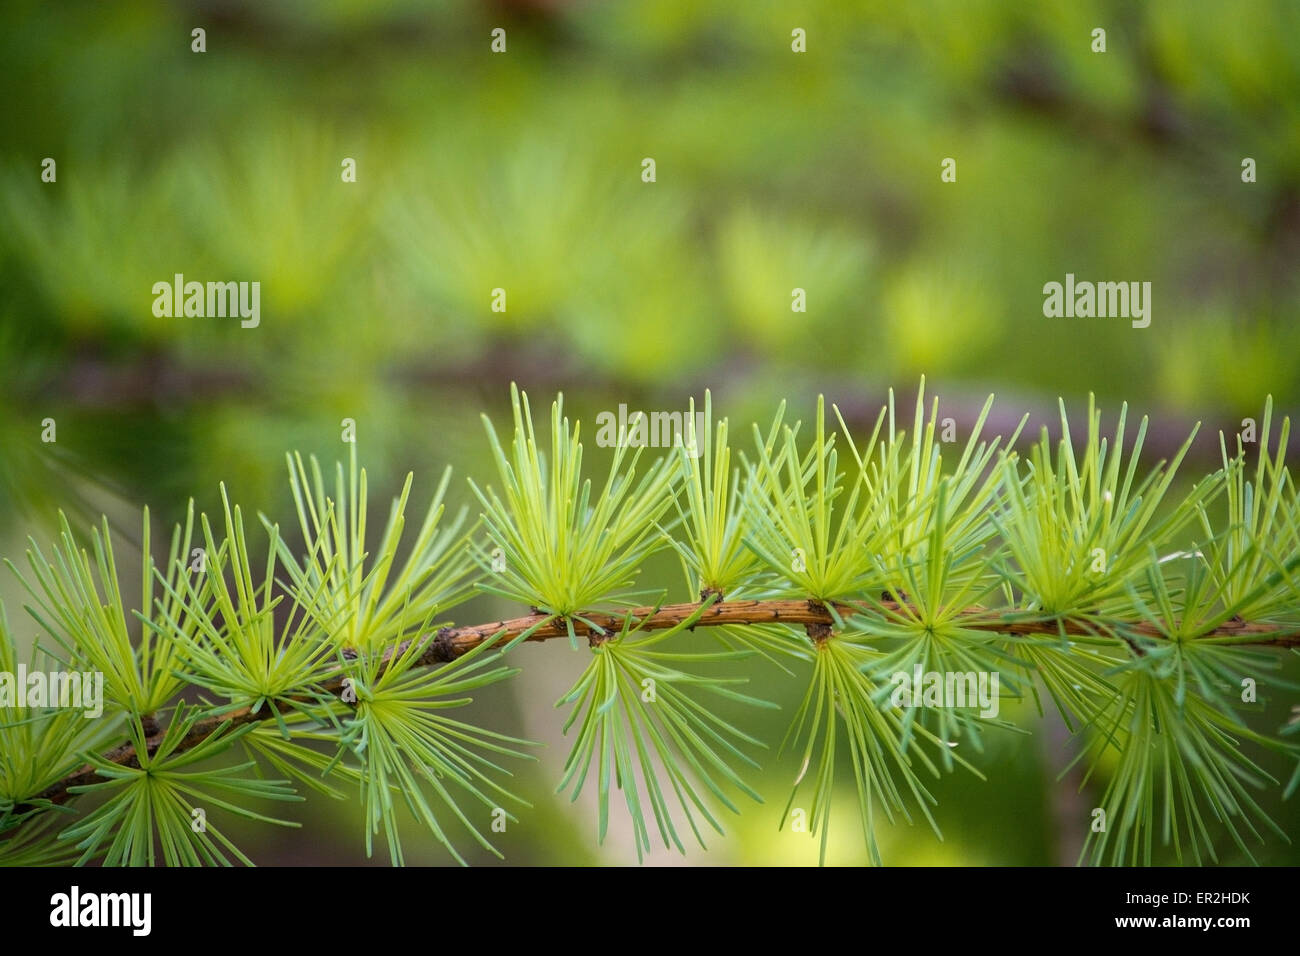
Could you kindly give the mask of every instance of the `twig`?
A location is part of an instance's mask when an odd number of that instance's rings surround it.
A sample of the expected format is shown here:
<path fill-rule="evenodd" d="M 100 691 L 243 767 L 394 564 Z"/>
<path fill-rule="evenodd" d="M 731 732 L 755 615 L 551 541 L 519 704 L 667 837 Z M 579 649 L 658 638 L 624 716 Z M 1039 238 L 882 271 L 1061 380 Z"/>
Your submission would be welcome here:
<path fill-rule="evenodd" d="M 428 644 L 416 660 L 417 667 L 449 663 L 496 636 L 504 642 L 530 631 L 526 641 L 544 641 L 569 635 L 569 625 L 563 618 L 537 613 L 511 619 L 459 627 L 443 627 L 435 635 L 418 638 Z M 704 609 L 693 627 L 777 624 L 805 627 L 810 635 L 829 635 L 836 622 L 830 610 L 819 602 L 795 599 L 720 601 Z M 960 615 L 963 628 L 1013 636 L 1056 634 L 1080 637 L 1102 637 L 1106 632 L 1096 623 L 1080 618 L 1049 618 L 1014 609 L 969 608 Z M 657 607 L 638 607 L 622 613 L 586 612 L 572 619 L 573 632 L 580 637 L 594 634 L 588 620 L 606 632 L 618 632 L 627 624 L 645 630 L 662 630 L 679 626 L 700 610 L 700 603 L 691 602 Z M 1236 644 L 1287 648 L 1300 646 L 1300 630 L 1289 627 L 1233 620 L 1198 638 L 1237 637 Z M 274 715 L 275 707 L 267 705 L 255 713 L 247 707 L 197 721 L 175 749 L 179 753 L 198 745 L 224 723 L 239 725 L 263 721 Z M 97 771 L 88 764 L 37 796 L 41 799 L 63 804 L 71 795 L 70 788 L 93 782 Z M 139 758 L 134 745 L 128 742 L 103 755 L 106 761 L 125 767 L 139 768 Z M 1137 655 L 1142 649 L 1131 640 L 1132 635 L 1161 639 L 1167 636 L 1148 622 L 1125 623 L 1126 642 Z M 874 607 L 836 603 L 835 610 L 841 618 L 852 615 L 880 615 Z M 343 690 L 342 673 L 321 685 L 323 693 L 337 695 Z M 159 730 L 146 738 L 147 753 L 156 754 L 166 732 Z M 905 612 L 907 604 L 888 600 L 878 603 L 885 612 Z M 411 642 L 405 642 L 386 654 L 385 661 L 406 652 Z M 317 698 L 305 696 L 294 699 L 307 702 Z"/>

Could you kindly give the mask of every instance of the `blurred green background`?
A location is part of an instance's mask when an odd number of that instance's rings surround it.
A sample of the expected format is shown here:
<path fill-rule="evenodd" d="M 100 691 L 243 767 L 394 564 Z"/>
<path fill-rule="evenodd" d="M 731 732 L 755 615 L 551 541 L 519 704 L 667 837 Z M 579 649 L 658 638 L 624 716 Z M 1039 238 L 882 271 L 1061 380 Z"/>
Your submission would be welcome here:
<path fill-rule="evenodd" d="M 1152 417 L 1151 453 L 1168 454 L 1202 421 L 1189 473 L 1215 467 L 1219 429 L 1232 433 L 1272 395 L 1284 413 L 1300 404 L 1300 6 L 1290 0 L 1006 3 L 989 0 L 526 2 L 356 0 L 6 4 L 0 39 L 6 102 L 0 123 L 0 554 L 19 559 L 27 534 L 49 539 L 53 508 L 74 509 L 81 524 L 101 510 L 132 540 L 143 504 L 169 525 L 191 497 L 210 510 L 223 480 L 246 509 L 289 516 L 285 450 L 341 457 L 340 420 L 352 417 L 379 504 L 414 470 L 417 495 L 431 493 L 442 467 L 483 478 L 490 477 L 479 412 L 505 423 L 512 379 L 542 405 L 559 389 L 590 437 L 597 412 L 618 407 L 679 410 L 707 387 L 733 426 L 768 420 L 782 397 L 804 418 L 822 391 L 861 424 L 896 386 L 907 407 L 923 373 L 944 414 L 967 426 L 987 392 L 999 393 L 995 425 L 1050 423 L 1059 395 L 1077 412 L 1094 390 L 1110 425 L 1121 401 Z M 1095 794 L 1054 782 L 1071 757 L 1063 727 L 1022 708 L 1030 738 L 995 737 L 983 762 L 990 784 L 957 775 L 937 784 L 942 843 L 922 825 L 888 830 L 881 851 L 894 864 L 1072 862 Z M 475 701 L 473 719 L 548 743 L 519 786 L 535 804 L 498 842 L 510 863 L 623 863 L 636 859 L 621 817 L 603 849 L 596 846 L 594 803 L 551 797 L 567 747 L 553 705 L 582 667 L 565 645 L 520 648 L 523 675 Z M 747 721 L 771 745 L 760 787 L 766 797 L 690 863 L 815 863 L 816 841 L 775 828 L 796 768 L 774 754 L 803 685 L 756 663 L 753 689 L 784 707 Z M 305 831 L 250 830 L 243 844 L 260 863 L 364 863 L 359 807 L 314 799 L 303 812 Z M 1152 282 L 1152 325 L 1139 331 L 1120 319 L 1045 319 L 1042 286 L 1071 272 L 1079 279 Z M 243 330 L 236 319 L 154 317 L 151 286 L 173 277 L 261 282 L 261 326 Z M 831 862 L 866 860 L 847 788 L 832 828 Z M 0 588 L 22 639 L 35 636 L 7 573 Z M 519 610 L 483 599 L 454 613 L 463 623 Z M 1300 810 L 1269 793 L 1265 803 L 1290 833 L 1300 833 Z M 407 858 L 437 864 L 448 858 L 413 830 Z M 685 598 L 674 561 L 647 572 Z M 1267 863 L 1295 862 L 1295 852 L 1275 840 L 1260 852 Z M 1259 726 L 1276 729 L 1289 701 L 1277 700 Z M 790 311 L 792 288 L 806 289 L 807 313 Z M 506 29 L 507 53 L 489 51 L 494 27 Z M 40 181 L 43 158 L 57 160 L 57 182 Z M 43 419 L 57 421 L 57 443 L 40 442 Z M 206 53 L 191 52 L 191 29 L 206 30 Z M 807 53 L 791 52 L 792 29 L 806 30 Z M 1242 158 L 1256 160 L 1257 182 L 1242 183 Z M 340 180 L 343 158 L 356 160 L 357 183 Z M 957 182 L 940 182 L 945 157 L 956 159 Z M 490 310 L 495 287 L 507 289 L 506 312 Z M 656 183 L 641 181 L 643 158 L 656 160 Z M 1091 52 L 1095 27 L 1106 29 L 1106 53 Z"/>

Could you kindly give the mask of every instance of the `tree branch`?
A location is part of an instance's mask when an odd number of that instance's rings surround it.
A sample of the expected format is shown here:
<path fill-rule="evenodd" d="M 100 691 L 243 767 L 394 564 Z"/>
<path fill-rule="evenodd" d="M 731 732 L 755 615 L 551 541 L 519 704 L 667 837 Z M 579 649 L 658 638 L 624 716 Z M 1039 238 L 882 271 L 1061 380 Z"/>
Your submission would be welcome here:
<path fill-rule="evenodd" d="M 482 624 L 442 628 L 434 635 L 417 638 L 428 643 L 417 659 L 416 666 L 431 666 L 451 662 L 497 635 L 505 642 L 532 630 L 526 641 L 545 641 L 570 634 L 564 618 L 538 613 Z M 710 626 L 803 625 L 811 637 L 824 637 L 838 622 L 824 603 L 798 599 L 719 601 L 704 609 L 692 628 Z M 965 609 L 959 617 L 964 628 L 1013 636 L 1052 634 L 1081 637 L 1105 636 L 1102 626 L 1082 618 L 1047 618 L 1017 609 L 975 608 Z M 662 630 L 679 626 L 700 610 L 701 604 L 692 602 L 654 607 L 638 607 L 619 614 L 607 612 L 586 612 L 571 621 L 575 635 L 591 638 L 604 636 L 587 624 L 588 620 L 606 632 L 620 632 L 626 623 L 644 630 Z M 1204 634 L 1199 639 L 1232 637 L 1235 644 L 1283 648 L 1300 647 L 1300 628 L 1232 620 Z M 179 753 L 198 745 L 225 722 L 238 726 L 271 718 L 277 708 L 270 703 L 255 713 L 247 707 L 197 721 L 175 749 Z M 87 764 L 37 796 L 60 805 L 72 796 L 70 788 L 95 782 L 96 770 Z M 124 767 L 139 768 L 139 755 L 130 741 L 105 754 L 103 759 Z M 1159 639 L 1168 637 L 1158 628 L 1145 621 L 1122 623 L 1127 634 Z M 833 606 L 840 619 L 853 615 L 881 615 L 869 606 L 837 603 Z M 337 695 L 343 690 L 342 673 L 321 685 L 323 693 Z M 147 754 L 154 755 L 163 741 L 164 731 L 159 730 L 146 739 Z M 907 604 L 888 600 L 878 603 L 887 612 L 904 612 Z M 385 654 L 385 661 L 401 655 L 410 647 L 409 640 Z M 307 703 L 317 698 L 302 695 L 293 699 Z M 1135 654 L 1142 654 L 1140 647 L 1125 639 Z M 34 808 L 20 803 L 18 810 Z"/>

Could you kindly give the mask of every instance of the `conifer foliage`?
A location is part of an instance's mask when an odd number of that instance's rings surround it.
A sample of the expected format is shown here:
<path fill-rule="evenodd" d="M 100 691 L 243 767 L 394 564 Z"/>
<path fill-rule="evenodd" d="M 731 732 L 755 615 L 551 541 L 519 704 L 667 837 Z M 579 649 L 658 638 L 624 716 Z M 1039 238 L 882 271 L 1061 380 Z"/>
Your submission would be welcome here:
<path fill-rule="evenodd" d="M 0 730 L 0 864 L 222 864 L 254 862 L 224 833 L 222 817 L 293 827 L 292 808 L 309 793 L 357 801 L 368 853 L 378 837 L 395 865 L 405 861 L 397 814 L 403 806 L 457 862 L 467 841 L 496 852 L 489 822 L 526 812 L 529 803 L 510 779 L 533 745 L 457 714 L 481 687 L 522 677 L 514 652 L 520 641 L 560 638 L 553 651 L 586 657 L 572 688 L 557 702 L 571 747 L 555 782 L 560 793 L 594 793 L 601 840 L 615 815 L 628 818 L 636 849 L 704 847 L 734 813 L 767 813 L 778 828 L 801 816 L 824 856 L 842 814 L 859 815 L 871 861 L 886 863 L 874 837 L 882 820 L 935 827 L 933 782 L 949 772 L 982 774 L 981 755 L 989 735 L 1025 732 L 986 708 L 900 704 L 898 674 L 997 674 L 996 694 L 1060 711 L 1088 786 L 1098 794 L 1081 863 L 1144 864 L 1163 846 L 1188 863 L 1212 862 L 1229 842 L 1247 855 L 1265 839 L 1287 839 L 1256 800 L 1263 787 L 1296 788 L 1269 776 L 1257 758 L 1268 749 L 1298 757 L 1292 728 L 1259 727 L 1257 686 L 1300 641 L 1300 498 L 1285 459 L 1290 423 L 1274 432 L 1269 405 L 1257 444 L 1221 438 L 1221 467 L 1193 481 L 1180 469 L 1193 437 L 1168 464 L 1142 461 L 1145 419 L 1131 438 L 1125 409 L 1109 435 L 1090 403 L 1085 436 L 1072 435 L 1063 404 L 1059 440 L 986 435 L 991 397 L 964 444 L 942 441 L 922 384 L 909 429 L 890 396 L 869 434 L 857 435 L 820 399 L 810 425 L 789 422 L 784 405 L 741 446 L 706 394 L 703 435 L 692 424 L 676 448 L 615 447 L 601 475 L 586 464 L 579 427 L 553 402 L 548 436 L 538 433 L 527 397 L 512 388 L 513 433 L 503 437 L 485 416 L 496 476 L 469 484 L 481 515 L 446 514 L 449 470 L 412 528 L 410 475 L 376 536 L 357 452 L 328 474 L 315 459 L 287 458 L 296 529 L 291 540 L 268 515 L 251 522 L 222 489 L 219 515 L 190 513 L 159 552 L 144 512 L 141 594 L 123 594 L 108 521 L 81 539 L 65 518 L 53 546 L 32 540 L 24 561 L 7 563 L 29 596 L 24 608 L 44 637 L 23 662 L 0 608 L 0 674 L 61 672 L 103 675 L 103 713 L 92 720 L 52 692 L 31 696 L 11 678 Z M 762 740 L 745 719 L 772 704 L 746 691 L 737 662 L 754 656 L 801 690 L 784 740 Z M 450 624 L 452 610 L 482 591 L 516 604 L 520 617 L 491 624 Z M 790 797 L 784 807 L 760 807 L 753 772 L 773 762 L 789 769 Z M 657 552 L 678 558 L 689 598 L 640 574 Z"/>

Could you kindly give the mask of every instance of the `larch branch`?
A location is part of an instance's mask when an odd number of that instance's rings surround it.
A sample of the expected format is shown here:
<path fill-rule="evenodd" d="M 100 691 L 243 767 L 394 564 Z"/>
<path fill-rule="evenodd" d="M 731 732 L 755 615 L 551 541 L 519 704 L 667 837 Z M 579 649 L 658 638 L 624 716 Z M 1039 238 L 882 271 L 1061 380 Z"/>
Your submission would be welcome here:
<path fill-rule="evenodd" d="M 716 602 L 701 611 L 701 602 L 633 608 L 623 612 L 584 612 L 569 619 L 538 613 L 492 622 L 440 629 L 436 634 L 417 638 L 427 644 L 417 659 L 417 666 L 431 666 L 451 662 L 495 637 L 503 643 L 527 633 L 526 641 L 543 641 L 568 636 L 570 622 L 576 636 L 593 638 L 621 632 L 625 626 L 652 632 L 678 627 L 700 612 L 692 627 L 777 625 L 804 626 L 810 634 L 824 634 L 839 623 L 825 604 L 805 599 L 755 599 Z M 1080 617 L 1054 618 L 1017 609 L 968 608 L 956 617 L 964 628 L 1012 636 L 1047 634 L 1086 637 L 1105 636 L 1104 626 Z M 1197 639 L 1232 638 L 1234 644 L 1283 648 L 1300 647 L 1300 627 L 1255 622 L 1230 621 L 1201 635 Z M 267 720 L 276 712 L 272 703 L 255 712 L 247 707 L 197 721 L 174 751 L 179 753 L 198 745 L 223 724 L 239 725 Z M 871 615 L 886 621 L 881 612 L 903 616 L 913 609 L 903 602 L 884 600 L 875 605 L 834 603 L 839 618 Z M 71 788 L 95 782 L 96 770 L 88 764 L 38 795 L 38 799 L 64 804 L 71 795 Z M 1146 621 L 1122 623 L 1130 648 L 1142 653 L 1132 642 L 1133 636 L 1160 639 L 1169 635 Z M 124 767 L 140 767 L 139 756 L 134 745 L 128 742 L 103 755 L 105 760 Z M 321 685 L 322 693 L 337 695 L 343 690 L 342 673 Z M 147 753 L 153 755 L 162 743 L 165 731 L 159 730 L 146 738 Z M 407 641 L 385 655 L 386 660 L 405 652 L 411 643 Z M 296 700 L 307 702 L 318 698 L 304 695 Z M 602 636 L 588 622 L 607 632 Z"/>

